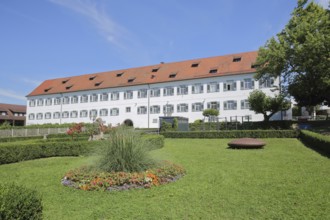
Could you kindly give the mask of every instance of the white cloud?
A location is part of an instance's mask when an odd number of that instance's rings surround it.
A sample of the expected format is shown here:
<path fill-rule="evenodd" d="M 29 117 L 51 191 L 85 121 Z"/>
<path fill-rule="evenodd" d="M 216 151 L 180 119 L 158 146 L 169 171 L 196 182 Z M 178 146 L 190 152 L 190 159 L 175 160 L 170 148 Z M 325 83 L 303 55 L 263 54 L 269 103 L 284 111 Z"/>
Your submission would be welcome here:
<path fill-rule="evenodd" d="M 21 80 L 26 83 L 29 84 L 30 84 L 34 86 L 39 86 L 41 83 L 41 81 L 35 80 L 24 78 L 21 79 Z"/>
<path fill-rule="evenodd" d="M 319 0 L 317 1 L 318 3 L 319 4 L 325 8 L 328 8 L 330 1 L 328 0 Z"/>
<path fill-rule="evenodd" d="M 98 4 L 94 1 L 88 0 L 74 0 L 70 1 L 66 0 L 48 0 L 53 3 L 69 9 L 86 17 L 99 31 L 102 36 L 108 41 L 116 46 L 122 48 L 126 48 L 122 42 L 123 39 L 127 38 L 129 32 L 123 27 L 117 23 L 112 19 L 111 20 L 110 16 L 106 13 L 104 5 Z"/>
<path fill-rule="evenodd" d="M 0 98 L 1 96 L 11 98 L 18 100 L 24 100 L 24 101 L 26 100 L 25 96 L 17 94 L 17 92 L 12 91 L 8 90 L 0 89 Z"/>

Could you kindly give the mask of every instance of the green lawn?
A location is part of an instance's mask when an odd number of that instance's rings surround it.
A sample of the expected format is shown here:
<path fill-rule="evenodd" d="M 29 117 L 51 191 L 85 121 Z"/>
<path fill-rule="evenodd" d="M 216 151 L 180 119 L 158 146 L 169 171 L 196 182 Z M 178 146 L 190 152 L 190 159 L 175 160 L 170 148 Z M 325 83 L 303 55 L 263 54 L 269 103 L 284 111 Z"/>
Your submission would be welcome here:
<path fill-rule="evenodd" d="M 265 139 L 267 146 L 262 150 L 235 150 L 227 149 L 227 139 L 166 139 L 164 148 L 151 152 L 156 158 L 167 159 L 183 165 L 187 171 L 186 176 L 174 183 L 145 190 L 135 190 L 120 192 L 92 192 L 63 187 L 60 183 L 61 178 L 66 171 L 89 161 L 88 157 L 70 157 L 42 159 L 0 166 L 0 182 L 17 182 L 28 187 L 37 189 L 43 195 L 44 219 L 329 219 L 330 213 L 330 160 L 305 147 L 297 139 Z"/>

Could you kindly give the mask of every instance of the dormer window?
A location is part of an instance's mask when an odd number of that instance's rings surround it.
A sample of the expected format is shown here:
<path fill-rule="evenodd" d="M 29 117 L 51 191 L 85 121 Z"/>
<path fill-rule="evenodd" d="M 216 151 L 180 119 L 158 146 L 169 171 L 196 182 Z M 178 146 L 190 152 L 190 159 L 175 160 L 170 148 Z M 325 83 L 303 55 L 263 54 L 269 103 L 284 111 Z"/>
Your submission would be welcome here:
<path fill-rule="evenodd" d="M 190 66 L 193 68 L 195 68 L 199 66 L 199 63 L 194 63 Z"/>
<path fill-rule="evenodd" d="M 169 78 L 175 78 L 177 74 L 178 73 L 171 73 L 169 76 Z"/>
<path fill-rule="evenodd" d="M 135 79 L 136 78 L 130 78 L 129 80 L 128 78 L 128 83 L 132 83 Z"/>
<path fill-rule="evenodd" d="M 155 67 L 157 68 L 153 68 L 152 71 L 153 72 L 157 72 L 159 69 L 159 67 Z"/>
<path fill-rule="evenodd" d="M 63 80 L 62 83 L 63 84 L 67 83 L 69 80 L 70 79 L 65 79 L 67 80 Z"/>
<path fill-rule="evenodd" d="M 251 67 L 251 68 L 255 68 L 254 69 L 259 67 L 261 65 L 253 64 L 252 62 Z"/>
<path fill-rule="evenodd" d="M 154 79 L 156 76 L 155 75 L 151 75 L 151 79 Z"/>
<path fill-rule="evenodd" d="M 100 86 L 101 85 L 103 81 L 99 82 L 98 82 L 93 85 L 97 86 Z"/>
<path fill-rule="evenodd" d="M 66 86 L 66 90 L 67 90 L 71 89 L 73 85 L 68 85 L 70 86 Z"/>
<path fill-rule="evenodd" d="M 116 77 L 120 77 L 125 73 L 123 72 L 119 73 L 118 74 L 117 72 Z"/>
<path fill-rule="evenodd" d="M 234 57 L 233 60 L 233 62 L 240 62 L 241 61 L 241 57 Z"/>
<path fill-rule="evenodd" d="M 210 69 L 209 73 L 211 73 L 212 74 L 217 73 L 218 70 L 215 68 L 214 69 Z"/>
<path fill-rule="evenodd" d="M 93 80 L 97 77 L 96 76 L 93 76 L 89 77 L 89 80 Z"/>
<path fill-rule="evenodd" d="M 44 92 L 48 92 L 52 87 L 50 87 L 45 89 L 44 88 Z"/>

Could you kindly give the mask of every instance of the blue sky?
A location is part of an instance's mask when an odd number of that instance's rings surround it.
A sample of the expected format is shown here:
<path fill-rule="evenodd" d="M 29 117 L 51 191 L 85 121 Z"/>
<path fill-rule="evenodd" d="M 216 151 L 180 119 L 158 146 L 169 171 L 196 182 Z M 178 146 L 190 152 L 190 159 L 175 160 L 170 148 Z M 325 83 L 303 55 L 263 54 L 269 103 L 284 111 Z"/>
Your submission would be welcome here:
<path fill-rule="evenodd" d="M 205 0 L 201 1 L 193 0 L 136 0 L 33 0 L 29 1 L 19 0 L 1 0 L 0 8 L 0 103 L 26 104 L 25 96 L 43 81 L 48 79 L 134 67 L 156 64 L 162 61 L 167 62 L 177 61 L 236 53 L 256 50 L 283 28 L 290 18 L 290 14 L 296 5 L 296 1 L 280 0 Z M 327 5 L 327 0 L 317 0 L 320 4 Z"/>

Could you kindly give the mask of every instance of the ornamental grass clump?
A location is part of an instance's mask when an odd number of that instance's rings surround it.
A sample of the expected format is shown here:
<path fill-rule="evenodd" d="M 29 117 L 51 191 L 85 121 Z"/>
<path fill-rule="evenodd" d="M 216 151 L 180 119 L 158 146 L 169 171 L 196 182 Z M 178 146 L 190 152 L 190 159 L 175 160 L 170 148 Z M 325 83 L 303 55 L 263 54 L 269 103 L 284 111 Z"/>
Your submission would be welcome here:
<path fill-rule="evenodd" d="M 97 162 L 97 167 L 102 170 L 108 172 L 138 172 L 146 170 L 155 164 L 149 155 L 148 151 L 150 142 L 142 138 L 140 133 L 136 132 L 132 129 L 122 126 L 117 128 L 110 131 L 110 135 L 109 140 L 103 142 L 103 149 L 101 153 L 101 157 L 98 163 Z"/>

